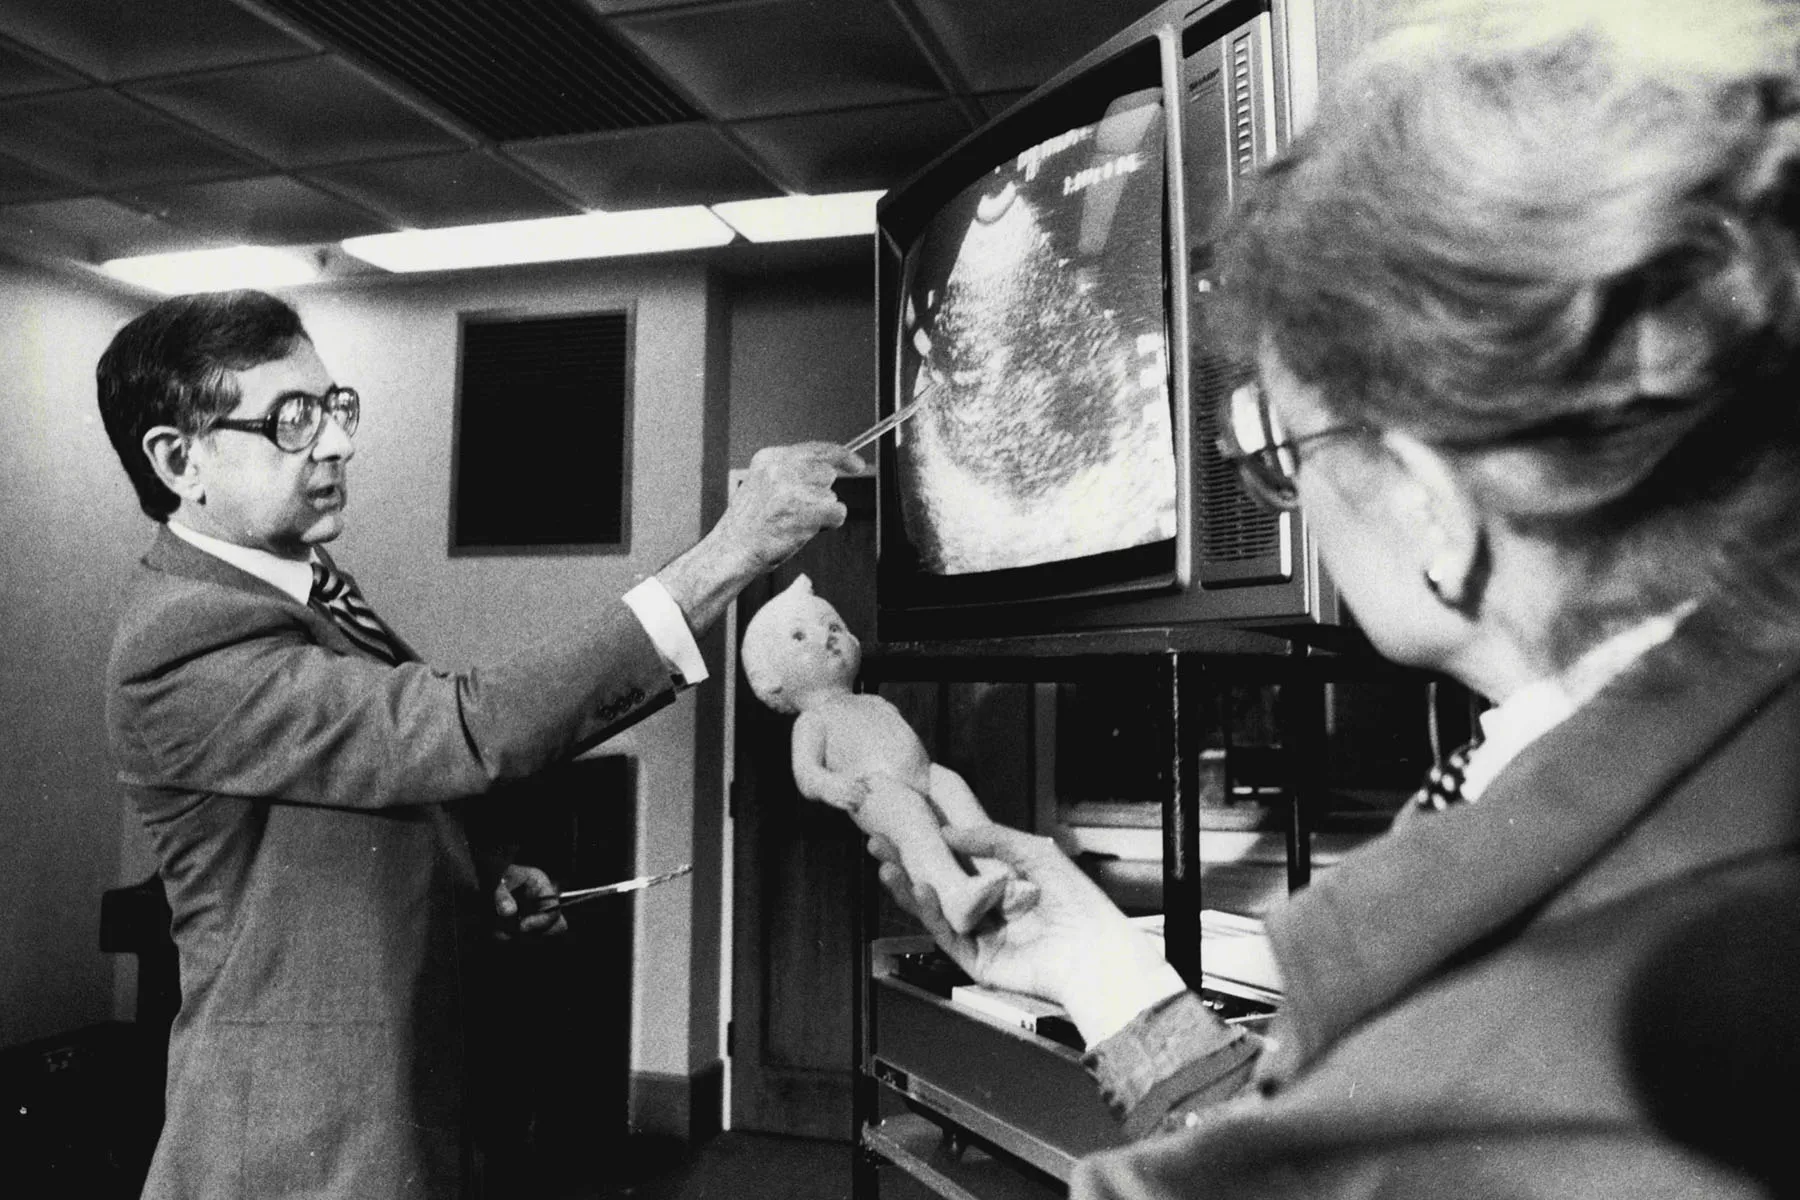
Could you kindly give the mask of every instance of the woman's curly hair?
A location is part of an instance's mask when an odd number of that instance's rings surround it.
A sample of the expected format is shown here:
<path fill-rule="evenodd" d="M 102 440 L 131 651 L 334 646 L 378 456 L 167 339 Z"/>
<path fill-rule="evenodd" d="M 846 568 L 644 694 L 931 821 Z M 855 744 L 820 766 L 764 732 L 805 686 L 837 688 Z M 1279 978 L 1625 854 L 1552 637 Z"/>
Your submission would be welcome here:
<path fill-rule="evenodd" d="M 1778 0 L 1445 0 L 1418 9 L 1374 44 L 1336 84 L 1313 124 L 1255 185 L 1227 237 L 1224 256 L 1232 329 L 1243 354 L 1273 353 L 1342 419 L 1408 431 L 1445 449 L 1484 510 L 1558 546 L 1568 566 L 1547 650 L 1564 662 L 1611 629 L 1695 599 L 1728 608 L 1746 645 L 1800 631 L 1800 164 L 1800 11 Z"/>

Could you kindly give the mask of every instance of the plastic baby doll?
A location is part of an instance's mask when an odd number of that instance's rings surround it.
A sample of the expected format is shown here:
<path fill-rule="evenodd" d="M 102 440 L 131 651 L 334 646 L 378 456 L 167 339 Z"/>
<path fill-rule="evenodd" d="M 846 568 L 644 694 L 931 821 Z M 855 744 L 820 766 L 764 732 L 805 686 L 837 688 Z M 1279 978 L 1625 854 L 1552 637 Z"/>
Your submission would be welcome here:
<path fill-rule="evenodd" d="M 966 783 L 953 770 L 931 762 L 922 743 L 898 709 L 881 697 L 852 691 L 860 663 L 860 645 L 829 602 L 815 595 L 809 578 L 802 575 L 755 614 L 745 632 L 741 653 L 746 678 L 758 699 L 777 712 L 799 714 L 792 735 L 792 763 L 796 783 L 802 795 L 846 810 L 865 833 L 882 835 L 894 844 L 911 879 L 935 890 L 946 919 L 957 932 L 968 933 L 1003 896 L 1010 876 L 1000 864 L 983 863 L 971 875 L 944 844 L 940 827 L 982 824 L 989 819 Z M 871 791 L 868 777 L 883 774 L 908 786 Z"/>

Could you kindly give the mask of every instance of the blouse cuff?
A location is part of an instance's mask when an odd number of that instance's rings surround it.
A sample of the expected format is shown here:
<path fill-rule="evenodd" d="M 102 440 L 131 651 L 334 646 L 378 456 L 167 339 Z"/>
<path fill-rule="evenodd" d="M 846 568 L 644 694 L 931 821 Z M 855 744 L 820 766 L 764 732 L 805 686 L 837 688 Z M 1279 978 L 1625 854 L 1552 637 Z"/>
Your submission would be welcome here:
<path fill-rule="evenodd" d="M 1201 1097 L 1221 1098 L 1236 1091 L 1248 1077 L 1247 1066 L 1259 1053 L 1262 1039 L 1221 1022 L 1195 993 L 1186 990 L 1151 1006 L 1115 1034 L 1089 1049 L 1082 1062 L 1095 1077 L 1110 1109 L 1124 1125 L 1127 1136 L 1136 1138 L 1163 1124 L 1170 1114 Z"/>

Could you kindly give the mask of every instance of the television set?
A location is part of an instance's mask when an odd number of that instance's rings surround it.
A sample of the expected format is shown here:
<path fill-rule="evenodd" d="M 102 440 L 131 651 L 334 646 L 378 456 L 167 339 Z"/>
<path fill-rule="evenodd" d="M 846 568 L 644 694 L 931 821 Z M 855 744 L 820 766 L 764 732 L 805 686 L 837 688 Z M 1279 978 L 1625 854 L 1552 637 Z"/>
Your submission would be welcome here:
<path fill-rule="evenodd" d="M 877 212 L 879 406 L 883 416 L 917 405 L 879 449 L 877 636 L 885 644 L 1203 625 L 1303 631 L 1339 623 L 1338 602 L 1296 515 L 1258 510 L 1216 449 L 1218 405 L 1250 372 L 1222 351 L 1208 321 L 1218 296 L 1213 246 L 1247 175 L 1281 145 L 1311 95 L 1310 5 L 1295 0 L 1165 3 L 1012 106 L 881 200 Z"/>

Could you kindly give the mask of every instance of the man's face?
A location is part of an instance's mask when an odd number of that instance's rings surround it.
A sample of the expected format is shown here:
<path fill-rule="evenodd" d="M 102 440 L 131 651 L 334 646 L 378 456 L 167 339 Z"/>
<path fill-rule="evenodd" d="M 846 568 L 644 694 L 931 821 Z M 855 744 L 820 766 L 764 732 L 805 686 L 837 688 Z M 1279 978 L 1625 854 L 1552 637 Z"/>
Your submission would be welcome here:
<path fill-rule="evenodd" d="M 343 511 L 347 502 L 346 466 L 353 453 L 352 439 L 335 420 L 327 417 L 315 443 L 305 451 L 286 452 L 258 433 L 218 429 L 193 443 L 192 455 L 205 489 L 201 503 L 184 503 L 180 516 L 200 531 L 236 544 L 263 549 L 287 558 L 305 559 L 314 545 L 335 539 L 343 530 Z M 233 373 L 240 388 L 240 402 L 227 416 L 232 419 L 259 419 L 267 414 L 284 398 L 298 391 L 321 397 L 334 382 L 309 340 L 300 340 L 287 357 Z"/>

